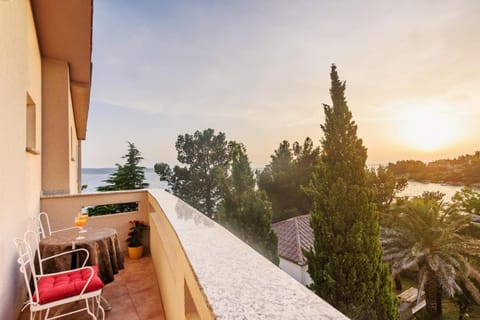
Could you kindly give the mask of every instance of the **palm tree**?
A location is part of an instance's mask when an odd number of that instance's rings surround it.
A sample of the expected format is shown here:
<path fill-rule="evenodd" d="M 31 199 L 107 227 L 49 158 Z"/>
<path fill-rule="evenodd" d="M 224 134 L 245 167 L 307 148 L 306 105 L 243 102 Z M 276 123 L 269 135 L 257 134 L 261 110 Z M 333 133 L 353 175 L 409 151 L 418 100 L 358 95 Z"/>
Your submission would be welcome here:
<path fill-rule="evenodd" d="M 425 291 L 427 311 L 433 319 L 438 318 L 442 311 L 441 302 L 441 289 L 452 297 L 456 294 L 463 294 L 462 287 L 467 290 L 477 303 L 480 303 L 480 292 L 475 285 L 475 281 L 480 283 L 480 273 L 471 263 L 480 253 L 480 241 L 461 234 L 460 231 L 467 227 L 471 220 L 469 215 L 460 214 L 455 205 L 446 205 L 438 199 L 425 197 L 423 198 L 416 198 L 407 202 L 397 211 L 389 216 L 390 222 L 386 228 L 382 229 L 382 244 L 384 248 L 384 261 L 391 263 L 392 273 L 394 277 L 404 270 L 418 268 L 419 273 L 418 280 L 419 297 L 421 291 Z"/>

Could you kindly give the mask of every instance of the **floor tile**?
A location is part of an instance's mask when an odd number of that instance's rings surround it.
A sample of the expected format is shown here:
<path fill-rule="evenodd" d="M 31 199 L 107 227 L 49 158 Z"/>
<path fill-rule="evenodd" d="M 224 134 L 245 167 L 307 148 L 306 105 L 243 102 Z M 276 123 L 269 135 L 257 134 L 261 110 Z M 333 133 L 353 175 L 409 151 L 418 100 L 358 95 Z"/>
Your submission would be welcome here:
<path fill-rule="evenodd" d="M 151 257 L 147 256 L 137 260 L 132 260 L 125 256 L 125 269 L 121 270 L 115 277 L 115 281 L 105 286 L 103 295 L 108 301 L 112 307 L 112 311 L 107 311 L 105 319 L 112 320 L 163 320 L 165 319 L 159 290 Z M 59 311 L 72 310 L 84 305 L 82 301 L 57 308 L 57 310 L 52 310 L 51 314 L 55 314 Z M 82 320 L 91 318 L 85 311 L 62 319 L 69 320 Z M 29 319 L 29 310 L 28 308 L 20 315 L 19 320 L 25 320 Z"/>

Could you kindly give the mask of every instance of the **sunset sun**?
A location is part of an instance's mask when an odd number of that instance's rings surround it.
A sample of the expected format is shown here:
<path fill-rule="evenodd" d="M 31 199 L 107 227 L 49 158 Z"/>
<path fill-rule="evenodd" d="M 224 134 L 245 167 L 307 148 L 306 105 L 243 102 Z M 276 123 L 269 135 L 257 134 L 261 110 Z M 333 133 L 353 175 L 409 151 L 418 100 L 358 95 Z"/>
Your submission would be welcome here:
<path fill-rule="evenodd" d="M 403 141 L 403 143 L 416 149 L 427 151 L 437 150 L 455 143 L 459 138 L 461 134 L 461 127 L 456 118 L 447 116 L 447 114 L 426 110 L 411 109 L 406 112 L 401 124 L 400 125 L 400 137 Z"/>

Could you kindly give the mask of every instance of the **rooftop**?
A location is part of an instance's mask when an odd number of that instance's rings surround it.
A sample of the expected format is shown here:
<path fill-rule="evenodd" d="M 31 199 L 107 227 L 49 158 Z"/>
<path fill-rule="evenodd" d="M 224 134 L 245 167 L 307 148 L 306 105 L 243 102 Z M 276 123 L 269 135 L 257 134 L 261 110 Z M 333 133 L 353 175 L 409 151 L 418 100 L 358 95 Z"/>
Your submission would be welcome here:
<path fill-rule="evenodd" d="M 302 248 L 308 250 L 313 246 L 313 232 L 309 220 L 309 214 L 295 217 L 272 224 L 272 228 L 278 236 L 278 253 L 280 257 L 288 260 L 302 266 L 306 264 L 307 260 L 303 254 Z"/>

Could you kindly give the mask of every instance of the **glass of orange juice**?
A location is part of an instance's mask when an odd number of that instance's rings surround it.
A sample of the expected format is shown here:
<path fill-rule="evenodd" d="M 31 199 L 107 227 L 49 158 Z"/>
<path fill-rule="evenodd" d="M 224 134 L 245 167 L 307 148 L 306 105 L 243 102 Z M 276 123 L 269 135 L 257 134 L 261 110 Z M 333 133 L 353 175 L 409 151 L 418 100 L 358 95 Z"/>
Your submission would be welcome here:
<path fill-rule="evenodd" d="M 79 216 L 80 219 L 85 221 L 85 225 L 86 223 L 87 222 L 89 217 L 88 214 L 89 213 L 81 213 Z"/>
<path fill-rule="evenodd" d="M 75 218 L 74 222 L 76 226 L 80 227 L 79 235 L 74 239 L 76 240 L 80 240 L 85 239 L 85 237 L 80 235 L 80 233 L 85 232 L 83 228 L 86 222 L 86 220 L 80 218 L 80 215 L 76 215 Z"/>
<path fill-rule="evenodd" d="M 84 214 L 78 214 L 75 218 L 75 225 L 79 227 L 80 227 L 80 229 L 79 233 L 84 233 L 87 231 L 83 228 L 86 223 L 88 219 L 88 215 Z"/>

